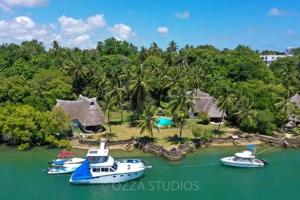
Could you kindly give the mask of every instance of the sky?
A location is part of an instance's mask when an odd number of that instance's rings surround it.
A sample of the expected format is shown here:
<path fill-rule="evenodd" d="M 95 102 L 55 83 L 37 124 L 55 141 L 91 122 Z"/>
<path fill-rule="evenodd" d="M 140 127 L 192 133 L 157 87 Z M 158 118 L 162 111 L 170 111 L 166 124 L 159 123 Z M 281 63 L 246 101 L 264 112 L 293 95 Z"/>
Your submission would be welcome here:
<path fill-rule="evenodd" d="M 56 40 L 63 46 L 69 47 L 92 48 L 96 46 L 97 42 L 112 37 L 131 42 L 136 45 L 149 47 L 152 42 L 156 42 L 164 49 L 172 39 L 181 47 L 186 44 L 195 45 L 211 44 L 219 48 L 233 48 L 240 44 L 248 45 L 252 48 L 261 50 L 265 49 L 282 50 L 288 47 L 300 47 L 300 0 L 169 0 L 0 0 L 0 43 L 19 43 L 25 40 L 36 39 L 43 42 L 46 47 L 50 47 L 52 41 Z"/>

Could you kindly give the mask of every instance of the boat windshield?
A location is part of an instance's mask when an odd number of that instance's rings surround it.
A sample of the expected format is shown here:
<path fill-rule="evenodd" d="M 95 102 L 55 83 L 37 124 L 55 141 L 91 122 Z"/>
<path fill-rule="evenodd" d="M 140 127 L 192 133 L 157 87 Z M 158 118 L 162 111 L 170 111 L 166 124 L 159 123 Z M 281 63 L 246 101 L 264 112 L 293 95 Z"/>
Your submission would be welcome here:
<path fill-rule="evenodd" d="M 115 171 L 117 170 L 118 166 L 116 162 L 115 161 L 112 167 Z"/>
<path fill-rule="evenodd" d="M 107 161 L 108 160 L 108 156 L 90 156 L 86 159 L 88 159 L 90 163 L 102 163 Z"/>

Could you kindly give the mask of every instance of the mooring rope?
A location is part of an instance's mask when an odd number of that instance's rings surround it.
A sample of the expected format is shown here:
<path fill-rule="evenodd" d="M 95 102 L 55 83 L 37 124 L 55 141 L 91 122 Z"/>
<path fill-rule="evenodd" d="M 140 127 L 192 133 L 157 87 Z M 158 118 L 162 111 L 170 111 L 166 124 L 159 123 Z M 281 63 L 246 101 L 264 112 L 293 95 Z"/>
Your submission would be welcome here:
<path fill-rule="evenodd" d="M 161 170 L 172 169 L 185 168 L 200 167 L 206 167 L 219 165 L 218 163 L 214 162 L 213 163 L 207 164 L 203 164 L 187 165 L 183 166 L 167 167 L 156 168 L 153 170 Z"/>
<path fill-rule="evenodd" d="M 55 154 L 40 147 L 37 147 L 38 149 L 52 156 L 56 156 L 56 154 Z"/>
<path fill-rule="evenodd" d="M 269 150 L 275 147 L 272 146 L 268 148 L 267 148 L 256 153 L 256 155 L 260 154 Z"/>

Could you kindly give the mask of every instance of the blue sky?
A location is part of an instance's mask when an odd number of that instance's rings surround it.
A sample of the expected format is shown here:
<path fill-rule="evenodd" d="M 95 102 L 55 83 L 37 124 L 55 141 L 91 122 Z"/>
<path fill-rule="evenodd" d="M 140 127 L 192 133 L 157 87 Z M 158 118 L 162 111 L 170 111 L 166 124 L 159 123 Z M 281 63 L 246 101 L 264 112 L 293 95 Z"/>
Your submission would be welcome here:
<path fill-rule="evenodd" d="M 149 46 L 153 41 L 157 42 L 160 46 L 165 47 L 171 40 L 175 40 L 179 45 L 190 44 L 196 45 L 203 44 L 211 44 L 219 48 L 233 48 L 239 44 L 246 44 L 255 49 L 274 49 L 281 50 L 291 46 L 300 46 L 300 5 L 299 0 L 251 0 L 245 1 L 237 0 L 143 0 L 37 0 L 0 0 L 0 42 L 20 42 L 27 39 L 37 39 L 42 41 L 48 46 L 53 39 L 58 40 L 62 45 L 71 47 L 76 46 L 83 48 L 94 47 L 97 41 L 113 36 L 121 40 L 127 40 L 139 46 Z"/>

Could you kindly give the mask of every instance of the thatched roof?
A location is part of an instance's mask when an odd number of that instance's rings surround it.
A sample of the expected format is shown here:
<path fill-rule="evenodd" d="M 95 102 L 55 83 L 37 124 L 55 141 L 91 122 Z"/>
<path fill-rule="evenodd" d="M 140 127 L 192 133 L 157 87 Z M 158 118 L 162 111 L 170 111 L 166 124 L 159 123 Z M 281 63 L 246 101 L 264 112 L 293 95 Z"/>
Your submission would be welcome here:
<path fill-rule="evenodd" d="M 61 107 L 63 111 L 69 114 L 73 120 L 77 119 L 80 123 L 81 125 L 86 126 L 94 126 L 103 125 L 104 123 L 104 115 L 97 101 L 97 98 L 88 98 L 81 95 L 80 95 L 77 100 L 71 100 L 73 101 L 67 100 L 57 100 L 57 102 L 56 106 L 57 106 Z"/>
<path fill-rule="evenodd" d="M 217 106 L 216 100 L 211 96 L 207 93 L 204 93 L 198 89 L 194 91 L 189 91 L 188 94 L 193 95 L 194 101 L 194 108 L 193 112 L 195 113 L 206 112 L 210 118 L 221 118 L 222 116 L 222 112 Z"/>
<path fill-rule="evenodd" d="M 293 102 L 300 110 L 300 96 L 297 92 L 292 98 L 291 96 L 290 102 Z"/>

